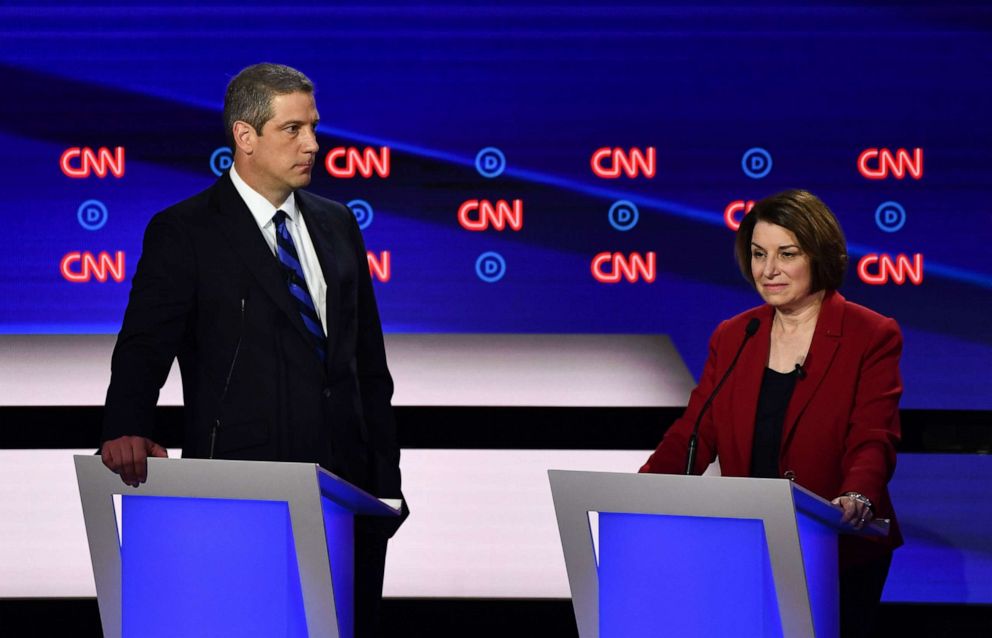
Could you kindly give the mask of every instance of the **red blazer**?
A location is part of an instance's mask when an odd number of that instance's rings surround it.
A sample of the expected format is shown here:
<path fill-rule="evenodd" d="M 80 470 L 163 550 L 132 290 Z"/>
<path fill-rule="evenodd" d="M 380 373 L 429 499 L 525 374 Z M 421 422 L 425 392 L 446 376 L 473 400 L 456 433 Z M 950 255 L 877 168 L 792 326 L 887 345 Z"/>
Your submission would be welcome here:
<path fill-rule="evenodd" d="M 805 364 L 806 378 L 798 379 L 785 416 L 779 461 L 779 473 L 829 500 L 849 491 L 861 492 L 873 502 L 876 516 L 893 520 L 889 538 L 867 543 L 842 540 L 842 564 L 860 562 L 859 555 L 874 555 L 902 544 L 887 488 L 896 464 L 895 446 L 900 438 L 898 403 L 903 389 L 898 366 L 903 340 L 897 322 L 849 301 L 836 291 L 828 291 L 824 298 Z M 694 473 L 701 474 L 718 454 L 723 476 L 749 476 L 758 395 L 769 355 L 773 308 L 765 304 L 722 322 L 711 336 L 709 354 L 699 385 L 692 391 L 685 414 L 671 426 L 640 472 L 684 473 L 689 435 L 701 407 L 729 365 L 745 334 L 745 327 L 754 316 L 760 319 L 760 328 L 745 347 L 737 365 L 701 422 Z"/>

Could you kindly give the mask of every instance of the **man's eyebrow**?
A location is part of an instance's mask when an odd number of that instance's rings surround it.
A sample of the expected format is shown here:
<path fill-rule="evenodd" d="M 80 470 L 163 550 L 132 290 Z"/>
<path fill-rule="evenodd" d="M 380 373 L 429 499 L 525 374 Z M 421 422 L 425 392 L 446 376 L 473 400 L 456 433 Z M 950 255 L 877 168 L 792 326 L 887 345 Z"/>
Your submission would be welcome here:
<path fill-rule="evenodd" d="M 316 118 L 311 121 L 302 120 L 298 119 L 294 119 L 283 121 L 277 124 L 279 128 L 291 125 L 296 125 L 311 124 L 315 126 L 320 122 L 319 118 Z"/>

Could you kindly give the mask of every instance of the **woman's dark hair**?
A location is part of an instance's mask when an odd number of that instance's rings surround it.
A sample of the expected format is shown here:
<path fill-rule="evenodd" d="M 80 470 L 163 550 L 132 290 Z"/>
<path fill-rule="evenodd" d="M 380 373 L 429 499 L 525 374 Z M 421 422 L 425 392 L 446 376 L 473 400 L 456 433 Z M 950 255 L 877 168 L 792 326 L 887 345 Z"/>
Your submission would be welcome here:
<path fill-rule="evenodd" d="M 808 191 L 792 189 L 761 199 L 743 219 L 737 232 L 735 250 L 739 267 L 746 280 L 755 285 L 751 267 L 752 237 L 756 222 L 762 221 L 780 226 L 790 231 L 796 236 L 800 249 L 808 255 L 811 269 L 811 292 L 838 289 L 842 283 L 848 260 L 845 238 L 837 219 L 823 201 Z"/>

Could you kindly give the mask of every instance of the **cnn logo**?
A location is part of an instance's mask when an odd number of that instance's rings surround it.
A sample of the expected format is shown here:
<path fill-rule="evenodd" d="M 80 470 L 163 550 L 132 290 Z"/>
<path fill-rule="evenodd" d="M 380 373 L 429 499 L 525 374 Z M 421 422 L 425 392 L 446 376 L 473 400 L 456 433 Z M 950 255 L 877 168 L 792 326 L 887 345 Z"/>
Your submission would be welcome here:
<path fill-rule="evenodd" d="M 99 282 L 104 283 L 111 279 L 119 283 L 125 279 L 125 253 L 121 251 L 116 251 L 113 256 L 103 250 L 95 256 L 91 253 L 75 251 L 65 254 L 60 263 L 60 271 L 64 279 L 73 283 L 85 283 L 95 279 Z"/>
<path fill-rule="evenodd" d="M 325 159 L 325 166 L 328 173 L 334 178 L 353 178 L 356 174 L 368 179 L 375 175 L 382 178 L 388 178 L 390 174 L 390 149 L 386 147 L 375 148 L 367 147 L 360 149 L 353 147 L 337 147 L 330 150 Z"/>
<path fill-rule="evenodd" d="M 630 283 L 641 281 L 652 284 L 656 278 L 656 252 L 648 252 L 643 256 L 637 252 L 633 252 L 628 255 L 618 252 L 606 252 L 596 254 L 591 263 L 591 274 L 597 282 L 608 284 L 614 284 L 625 280 Z"/>
<path fill-rule="evenodd" d="M 458 222 L 464 229 L 477 232 L 486 230 L 491 227 L 501 232 L 508 227 L 515 231 L 521 230 L 523 225 L 523 202 L 519 198 L 509 202 L 502 200 L 497 200 L 495 204 L 487 200 L 466 200 L 458 209 Z"/>
<path fill-rule="evenodd" d="M 118 146 L 112 151 L 105 147 L 101 147 L 95 151 L 89 147 L 70 147 L 63 152 L 60 158 L 60 167 L 63 174 L 70 178 L 79 179 L 86 178 L 93 174 L 102 179 L 110 174 L 117 178 L 123 177 L 125 172 L 125 148 Z"/>
<path fill-rule="evenodd" d="M 623 174 L 630 178 L 634 178 L 642 175 L 647 178 L 653 178 L 656 174 L 656 150 L 653 146 L 643 150 L 636 148 L 625 150 L 621 148 L 602 147 L 596 150 L 591 157 L 590 162 L 593 173 L 598 177 L 606 179 L 617 179 Z"/>
<path fill-rule="evenodd" d="M 737 231 L 744 216 L 749 213 L 755 204 L 754 200 L 736 200 L 729 203 L 724 211 L 724 221 L 726 226 L 733 231 Z"/>
<path fill-rule="evenodd" d="M 869 148 L 862 151 L 858 157 L 857 164 L 860 174 L 868 179 L 879 180 L 892 176 L 897 179 L 903 179 L 907 174 L 917 180 L 923 178 L 923 148 L 913 148 L 912 154 L 902 147 L 893 152 L 886 148 Z"/>
<path fill-rule="evenodd" d="M 919 286 L 923 281 L 924 269 L 923 255 L 918 253 L 913 255 L 912 260 L 904 254 L 899 254 L 894 258 L 887 254 L 870 253 L 864 256 L 859 261 L 857 267 L 858 277 L 865 283 L 871 285 L 883 285 L 891 281 L 898 285 L 903 285 L 907 280 Z"/>
<path fill-rule="evenodd" d="M 385 283 L 390 281 L 391 277 L 391 255 L 390 251 L 382 251 L 377 255 L 371 251 L 367 251 L 367 258 L 370 276 L 377 281 Z"/>

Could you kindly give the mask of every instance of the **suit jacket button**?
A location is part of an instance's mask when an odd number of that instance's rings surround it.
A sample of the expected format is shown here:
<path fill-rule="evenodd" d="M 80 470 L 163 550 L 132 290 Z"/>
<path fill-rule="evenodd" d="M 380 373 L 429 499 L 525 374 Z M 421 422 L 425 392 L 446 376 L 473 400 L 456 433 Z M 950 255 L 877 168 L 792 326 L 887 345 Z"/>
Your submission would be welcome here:
<path fill-rule="evenodd" d="M 324 388 L 322 392 L 323 397 L 327 399 L 331 398 L 331 396 L 332 392 L 331 392 L 330 388 Z"/>
<path fill-rule="evenodd" d="M 784 472 L 783 477 L 791 481 L 795 481 L 796 479 L 796 475 L 795 471 L 791 470 L 788 470 Z"/>

